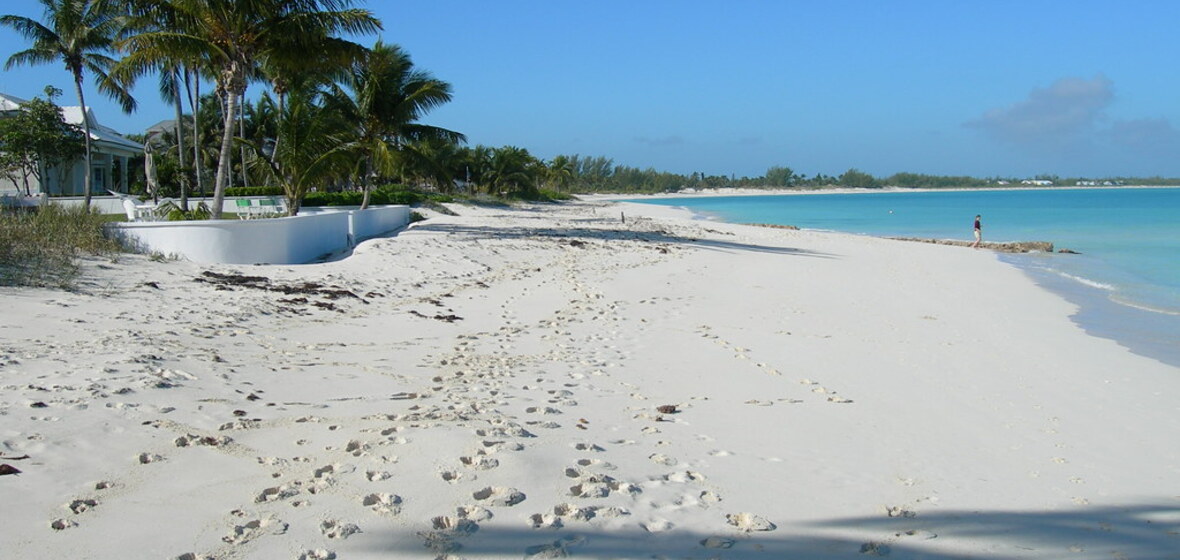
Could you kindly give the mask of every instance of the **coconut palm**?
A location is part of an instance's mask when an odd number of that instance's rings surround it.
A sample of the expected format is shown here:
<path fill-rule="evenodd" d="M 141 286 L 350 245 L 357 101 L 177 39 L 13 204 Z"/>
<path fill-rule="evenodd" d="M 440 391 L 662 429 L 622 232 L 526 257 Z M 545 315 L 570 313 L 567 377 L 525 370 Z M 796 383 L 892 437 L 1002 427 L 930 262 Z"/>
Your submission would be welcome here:
<path fill-rule="evenodd" d="M 99 91 L 117 101 L 125 112 L 131 113 L 137 105 L 125 86 L 110 77 L 109 72 L 116 62 L 111 56 L 114 52 L 114 42 L 120 26 L 117 12 L 112 4 L 98 0 L 41 0 L 44 10 L 44 23 L 23 16 L 11 15 L 0 16 L 0 25 L 11 28 L 33 43 L 31 48 L 12 54 L 6 62 L 6 70 L 21 65 L 30 65 L 62 62 L 73 77 L 75 89 L 83 117 L 85 152 L 84 194 L 86 208 L 90 206 L 92 177 L 91 160 L 91 130 L 82 86 L 86 72 L 95 75 Z"/>
<path fill-rule="evenodd" d="M 229 178 L 230 155 L 239 100 L 246 91 L 248 83 L 258 75 L 260 64 L 280 51 L 286 51 L 294 55 L 312 53 L 321 48 L 323 39 L 338 33 L 361 34 L 380 30 L 380 22 L 367 10 L 351 8 L 352 0 L 140 0 L 138 4 L 143 13 L 166 11 L 173 27 L 139 33 L 125 40 L 124 47 L 129 53 L 125 60 L 131 74 L 138 75 L 167 60 L 195 61 L 214 76 L 218 91 L 224 98 L 221 147 L 214 187 L 213 217 L 220 218 L 225 188 Z"/>
<path fill-rule="evenodd" d="M 568 156 L 562 155 L 558 155 L 548 164 L 546 172 L 546 182 L 553 188 L 560 190 L 564 190 L 567 186 L 573 182 L 575 175 L 575 162 Z"/>
<path fill-rule="evenodd" d="M 288 215 L 296 215 L 305 194 L 313 187 L 319 186 L 348 174 L 353 159 L 347 149 L 341 147 L 348 132 L 348 127 L 338 113 L 317 103 L 310 92 L 295 90 L 288 93 L 288 99 L 279 118 L 275 121 L 277 132 L 285 141 L 274 145 L 243 138 L 242 143 L 253 150 L 255 167 L 263 172 L 266 177 L 283 188 Z"/>
<path fill-rule="evenodd" d="M 450 101 L 452 97 L 450 85 L 433 77 L 429 72 L 415 68 L 411 59 L 399 46 L 378 41 L 362 61 L 355 63 L 341 81 L 343 85 L 333 84 L 327 88 L 326 102 L 354 126 L 348 146 L 357 159 L 356 177 L 363 191 L 362 208 L 367 208 L 374 177 L 394 175 L 406 161 L 426 159 L 424 155 L 414 148 L 412 142 L 434 140 L 455 143 L 465 142 L 465 137 L 457 132 L 416 122 L 431 110 Z"/>
<path fill-rule="evenodd" d="M 508 146 L 493 149 L 491 164 L 489 186 L 500 194 L 529 198 L 536 198 L 537 192 L 536 183 L 540 162 L 524 148 Z"/>

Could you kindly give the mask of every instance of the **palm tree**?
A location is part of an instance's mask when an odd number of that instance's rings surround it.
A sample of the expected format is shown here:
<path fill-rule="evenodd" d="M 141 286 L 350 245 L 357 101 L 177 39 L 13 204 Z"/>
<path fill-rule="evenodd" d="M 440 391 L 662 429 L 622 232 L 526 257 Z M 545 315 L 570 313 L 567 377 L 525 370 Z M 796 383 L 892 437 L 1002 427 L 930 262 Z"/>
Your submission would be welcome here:
<path fill-rule="evenodd" d="M 537 194 L 536 179 L 539 162 L 526 149 L 512 146 L 504 146 L 493 150 L 491 165 L 489 186 L 500 193 L 527 198 L 535 198 Z"/>
<path fill-rule="evenodd" d="M 45 24 L 23 16 L 10 15 L 0 16 L 0 25 L 12 28 L 32 43 L 31 48 L 12 54 L 7 61 L 5 68 L 10 69 L 16 66 L 62 62 L 73 77 L 75 89 L 82 113 L 85 145 L 84 204 L 89 209 L 92 194 L 91 143 L 90 123 L 82 87 L 86 71 L 94 75 L 100 92 L 116 100 L 125 112 L 131 113 L 137 105 L 125 86 L 110 77 L 109 72 L 117 61 L 109 55 L 115 51 L 114 44 L 120 23 L 113 5 L 97 0 L 42 0 Z"/>
<path fill-rule="evenodd" d="M 245 139 L 241 141 L 255 152 L 253 161 L 265 176 L 281 186 L 284 190 L 288 215 L 297 215 L 304 196 L 311 188 L 347 175 L 351 168 L 351 155 L 347 149 L 342 147 L 348 128 L 337 112 L 316 103 L 312 92 L 295 90 L 288 93 L 288 101 L 284 106 L 283 113 L 276 121 L 277 131 L 284 139 L 282 143 L 268 145 L 264 142 Z"/>
<path fill-rule="evenodd" d="M 562 155 L 558 155 L 547 165 L 546 179 L 550 186 L 558 190 L 563 190 L 574 180 L 575 168 L 575 162 L 568 156 Z"/>
<path fill-rule="evenodd" d="M 226 184 L 229 178 L 229 165 L 238 101 L 245 93 L 248 83 L 258 75 L 261 62 L 281 51 L 295 55 L 312 53 L 321 48 L 323 39 L 337 33 L 362 34 L 380 30 L 380 22 L 367 10 L 350 8 L 352 0 L 140 0 L 139 7 L 144 13 L 166 11 L 173 27 L 140 33 L 128 38 L 123 45 L 130 52 L 124 61 L 132 74 L 139 75 L 165 60 L 195 61 L 214 76 L 218 91 L 224 98 L 222 138 L 218 167 L 214 183 L 213 218 L 220 218 Z"/>
<path fill-rule="evenodd" d="M 460 133 L 429 125 L 419 124 L 418 120 L 431 110 L 450 101 L 452 97 L 450 84 L 434 78 L 429 72 L 415 68 L 411 59 L 399 46 L 378 41 L 363 60 L 353 65 L 350 72 L 342 79 L 343 85 L 329 85 L 326 102 L 353 124 L 349 147 L 357 158 L 356 174 L 364 194 L 361 209 L 368 207 L 373 179 L 379 176 L 390 176 L 397 172 L 399 166 L 409 161 L 426 159 L 424 155 L 414 148 L 412 142 L 434 140 L 455 143 L 465 142 L 465 137 Z"/>

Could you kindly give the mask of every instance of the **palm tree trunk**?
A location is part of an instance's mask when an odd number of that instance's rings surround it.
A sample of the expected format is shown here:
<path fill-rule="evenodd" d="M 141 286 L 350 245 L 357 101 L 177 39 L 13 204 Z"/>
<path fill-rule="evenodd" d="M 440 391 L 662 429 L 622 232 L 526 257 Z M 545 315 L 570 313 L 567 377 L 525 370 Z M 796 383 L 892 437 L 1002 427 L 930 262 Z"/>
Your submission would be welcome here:
<path fill-rule="evenodd" d="M 242 182 L 242 187 L 249 187 L 248 182 L 246 166 L 246 148 L 244 144 L 240 146 L 240 175 Z M 239 104 L 238 123 L 239 137 L 246 138 L 245 129 L 245 103 L 243 99 L 243 102 Z"/>
<path fill-rule="evenodd" d="M 226 89 L 226 101 L 223 122 L 223 131 L 218 168 L 214 185 L 214 196 L 211 209 L 212 219 L 221 219 L 225 188 L 231 174 L 230 165 L 230 159 L 232 152 L 233 127 L 235 118 L 234 114 L 236 106 L 238 93 L 231 88 Z"/>
<path fill-rule="evenodd" d="M 373 172 L 373 166 L 372 157 L 370 156 L 366 162 L 366 171 L 365 176 L 362 181 L 363 196 L 362 203 L 359 210 L 364 210 L 368 208 L 370 197 L 370 183 Z"/>
<path fill-rule="evenodd" d="M 190 93 L 190 105 L 192 109 L 193 149 L 194 150 L 193 159 L 194 173 L 196 185 L 198 192 L 204 195 L 204 185 L 202 160 L 200 156 L 201 145 L 200 138 L 200 130 L 198 120 L 198 115 L 200 108 L 200 78 L 193 70 L 193 74 L 195 78 L 192 82 L 192 89 Z M 187 84 L 190 69 L 186 69 L 186 91 L 189 91 Z"/>
<path fill-rule="evenodd" d="M 91 164 L 91 134 L 82 87 L 82 75 L 79 73 L 75 73 L 75 84 L 76 94 L 79 100 L 83 123 L 84 137 L 84 207 L 88 210 L 90 209 L 92 193 L 91 192 L 92 169 Z"/>
<path fill-rule="evenodd" d="M 187 175 L 188 171 L 185 165 L 185 153 L 183 129 L 182 123 L 183 115 L 182 103 L 180 90 L 181 82 L 178 75 L 179 70 L 175 68 L 172 71 L 175 116 L 176 118 L 175 133 L 177 141 L 177 148 L 178 160 L 180 171 L 179 177 L 180 181 L 180 207 L 182 211 L 188 212 L 188 191 L 187 187 L 188 179 Z"/>

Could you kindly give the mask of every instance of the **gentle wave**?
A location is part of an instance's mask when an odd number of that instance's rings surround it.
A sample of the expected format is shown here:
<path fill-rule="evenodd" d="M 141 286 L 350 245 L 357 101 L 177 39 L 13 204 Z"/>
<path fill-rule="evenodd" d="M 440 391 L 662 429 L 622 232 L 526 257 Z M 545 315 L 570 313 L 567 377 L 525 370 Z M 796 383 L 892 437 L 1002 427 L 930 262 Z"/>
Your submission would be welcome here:
<path fill-rule="evenodd" d="M 1112 294 L 1108 297 L 1112 302 L 1139 310 L 1173 316 L 1180 316 L 1180 311 L 1149 306 Z"/>
<path fill-rule="evenodd" d="M 1117 291 L 1117 287 L 1113 285 L 1092 280 L 1084 277 L 1078 276 L 1057 270 L 1053 269 L 1045 269 L 1063 277 L 1093 288 L 1100 289 L 1106 291 L 1113 292 Z"/>

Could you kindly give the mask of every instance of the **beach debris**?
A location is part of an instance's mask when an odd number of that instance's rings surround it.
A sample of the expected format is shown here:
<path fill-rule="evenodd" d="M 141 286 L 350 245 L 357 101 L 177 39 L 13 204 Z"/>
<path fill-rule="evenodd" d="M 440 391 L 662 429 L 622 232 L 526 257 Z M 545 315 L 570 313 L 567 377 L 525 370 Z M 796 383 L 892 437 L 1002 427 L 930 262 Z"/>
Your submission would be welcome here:
<path fill-rule="evenodd" d="M 657 411 L 663 414 L 675 414 L 679 412 L 676 405 L 661 405 L 656 407 Z"/>
<path fill-rule="evenodd" d="M 0 464 L 0 476 L 7 475 L 13 475 L 20 474 L 22 471 L 8 464 Z"/>
<path fill-rule="evenodd" d="M 771 531 L 777 529 L 776 525 L 762 517 L 749 512 L 742 512 L 735 514 L 727 514 L 726 517 L 728 523 L 745 532 L 762 531 Z"/>
<path fill-rule="evenodd" d="M 410 314 L 418 317 L 437 320 L 449 323 L 452 323 L 459 320 L 463 320 L 463 318 L 454 314 L 437 314 L 433 316 L 426 315 L 415 310 L 410 310 Z"/>
<path fill-rule="evenodd" d="M 275 292 L 290 296 L 294 295 L 303 296 L 318 296 L 328 300 L 337 300 L 343 298 L 351 298 L 367 304 L 366 300 L 349 290 L 336 286 L 327 286 L 314 282 L 305 282 L 293 284 L 272 284 L 269 278 L 262 276 L 250 276 L 233 273 L 223 274 L 211 271 L 204 271 L 193 281 L 211 284 L 218 290 L 231 291 L 237 288 L 244 288 Z M 282 303 L 295 304 L 308 304 L 307 298 L 298 297 L 277 300 Z M 329 310 L 338 310 L 335 305 L 329 302 L 317 301 L 309 305 Z"/>
<path fill-rule="evenodd" d="M 569 245 L 572 247 L 579 248 L 586 246 L 586 242 L 576 239 L 569 241 Z"/>

